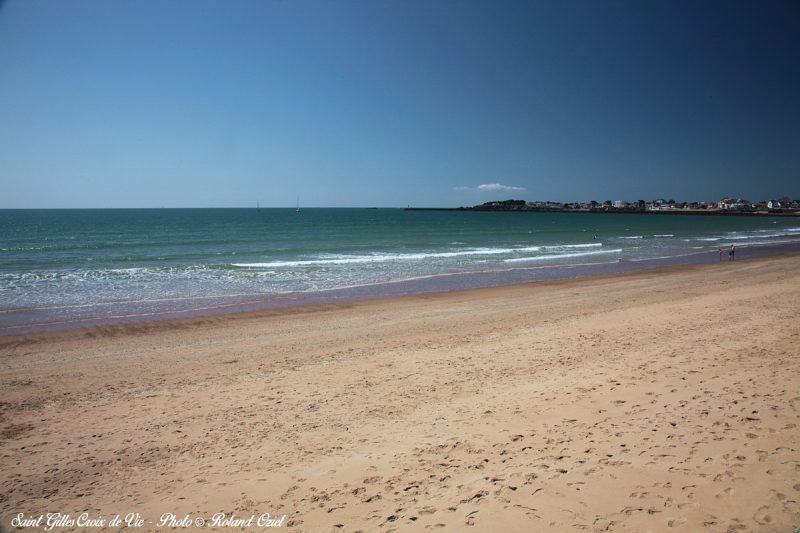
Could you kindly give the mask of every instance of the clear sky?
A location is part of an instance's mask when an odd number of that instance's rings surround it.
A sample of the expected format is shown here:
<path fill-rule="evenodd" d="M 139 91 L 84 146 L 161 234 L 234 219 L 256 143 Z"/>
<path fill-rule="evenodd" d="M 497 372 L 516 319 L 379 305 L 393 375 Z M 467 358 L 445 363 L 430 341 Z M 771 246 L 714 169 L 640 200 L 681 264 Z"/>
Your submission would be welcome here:
<path fill-rule="evenodd" d="M 650 199 L 709 200 L 731 195 L 753 199 L 800 195 L 800 2 L 555 0 L 511 2 L 451 0 L 219 1 L 14 0 L 0 3 L 0 208 L 51 207 L 160 207 L 293 206 L 299 195 L 302 206 L 459 206 L 497 199 L 582 200 Z"/>

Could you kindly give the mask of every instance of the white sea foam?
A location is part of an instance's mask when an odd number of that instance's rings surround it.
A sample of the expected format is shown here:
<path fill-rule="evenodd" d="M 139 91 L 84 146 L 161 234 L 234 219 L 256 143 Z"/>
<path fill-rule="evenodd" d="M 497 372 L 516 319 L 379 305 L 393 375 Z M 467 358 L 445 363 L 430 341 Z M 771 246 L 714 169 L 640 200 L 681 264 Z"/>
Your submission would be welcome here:
<path fill-rule="evenodd" d="M 557 245 L 545 246 L 544 248 L 548 249 L 571 248 L 586 248 L 601 247 L 603 243 L 588 243 L 584 244 L 575 244 Z"/>
<path fill-rule="evenodd" d="M 769 237 L 772 235 L 742 235 L 734 233 L 725 236 L 724 239 L 729 240 L 747 240 L 755 238 L 760 238 Z"/>
<path fill-rule="evenodd" d="M 723 238 L 727 240 L 741 240 L 760 239 L 769 238 L 792 237 L 798 237 L 797 232 L 788 229 L 783 231 L 777 232 L 773 230 L 760 230 L 752 232 L 740 233 L 742 232 L 728 232 Z"/>
<path fill-rule="evenodd" d="M 796 240 L 772 240 L 768 241 L 753 241 L 742 243 L 736 243 L 736 246 L 744 247 L 753 246 L 762 246 L 780 244 L 785 244 L 796 243 Z"/>
<path fill-rule="evenodd" d="M 232 267 L 243 268 L 270 268 L 293 267 L 339 265 L 410 261 L 440 258 L 450 258 L 464 256 L 475 256 L 509 254 L 516 252 L 523 252 L 540 251 L 541 247 L 535 246 L 517 249 L 478 249 L 450 252 L 411 253 L 405 254 L 377 254 L 358 256 L 351 256 L 339 255 L 316 259 L 289 261 L 280 261 L 249 263 L 233 263 Z"/>
<path fill-rule="evenodd" d="M 753 238 L 777 238 L 789 236 L 793 235 L 789 233 L 770 233 L 772 234 L 754 235 Z"/>
<path fill-rule="evenodd" d="M 621 236 L 616 238 L 621 239 L 632 239 L 637 240 L 645 238 L 647 236 L 641 235 L 636 235 L 634 236 Z M 674 234 L 655 234 L 651 237 L 658 238 L 667 238 L 674 237 Z"/>
<path fill-rule="evenodd" d="M 250 263 L 234 263 L 230 266 L 238 268 L 275 268 L 321 266 L 414 261 L 430 259 L 440 259 L 475 256 L 510 255 L 514 254 L 544 251 L 558 251 L 564 249 L 575 249 L 601 247 L 603 243 L 583 243 L 579 244 L 550 245 L 546 246 L 532 246 L 513 248 L 482 248 L 445 252 L 426 252 L 399 254 L 374 254 L 354 256 L 341 255 L 329 256 L 314 259 L 287 261 L 256 262 Z"/>
<path fill-rule="evenodd" d="M 510 263 L 516 263 L 549 260 L 571 258 L 596 255 L 618 253 L 622 252 L 622 249 L 614 249 L 610 250 L 592 251 L 574 253 L 560 254 L 545 255 L 529 257 L 507 259 L 503 262 Z"/>

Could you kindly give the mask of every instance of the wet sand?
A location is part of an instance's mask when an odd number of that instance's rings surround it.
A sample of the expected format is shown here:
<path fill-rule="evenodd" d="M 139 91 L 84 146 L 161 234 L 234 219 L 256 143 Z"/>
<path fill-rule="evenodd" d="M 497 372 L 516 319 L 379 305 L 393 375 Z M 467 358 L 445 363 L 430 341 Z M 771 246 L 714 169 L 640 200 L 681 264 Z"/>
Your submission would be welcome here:
<path fill-rule="evenodd" d="M 772 258 L 708 264 L 576 280 L 548 282 L 201 319 L 0 338 L 0 523 L 8 531 L 17 512 L 31 518 L 50 511 L 106 518 L 138 512 L 146 522 L 137 531 L 154 530 L 163 512 L 209 520 L 219 511 L 243 520 L 268 513 L 291 531 L 421 530 L 534 531 L 792 531 L 800 522 L 800 254 Z"/>

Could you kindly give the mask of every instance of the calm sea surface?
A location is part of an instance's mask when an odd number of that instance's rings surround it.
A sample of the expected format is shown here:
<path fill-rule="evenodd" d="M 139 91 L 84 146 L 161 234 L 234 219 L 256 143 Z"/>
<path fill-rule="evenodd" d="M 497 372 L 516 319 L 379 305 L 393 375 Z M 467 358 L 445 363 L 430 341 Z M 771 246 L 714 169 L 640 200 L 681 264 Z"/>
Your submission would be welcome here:
<path fill-rule="evenodd" d="M 494 213 L 431 211 L 409 212 L 397 209 L 167 209 L 137 210 L 0 210 L 0 334 L 109 323 L 218 313 L 226 309 L 242 310 L 433 290 L 494 285 L 680 263 L 717 261 L 717 249 L 735 244 L 738 257 L 800 248 L 800 218 L 715 217 L 544 213 Z"/>

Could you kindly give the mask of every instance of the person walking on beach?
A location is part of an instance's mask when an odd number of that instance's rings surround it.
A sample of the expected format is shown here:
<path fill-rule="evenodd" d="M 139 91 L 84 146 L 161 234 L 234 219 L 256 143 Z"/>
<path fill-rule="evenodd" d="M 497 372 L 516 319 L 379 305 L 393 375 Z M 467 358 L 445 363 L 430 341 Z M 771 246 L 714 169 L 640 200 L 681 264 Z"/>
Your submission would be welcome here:
<path fill-rule="evenodd" d="M 730 246 L 729 255 L 729 261 L 734 261 L 735 259 L 735 249 L 734 245 L 732 245 Z"/>

